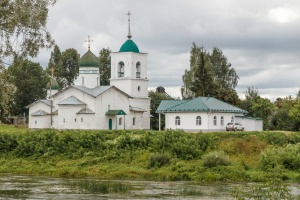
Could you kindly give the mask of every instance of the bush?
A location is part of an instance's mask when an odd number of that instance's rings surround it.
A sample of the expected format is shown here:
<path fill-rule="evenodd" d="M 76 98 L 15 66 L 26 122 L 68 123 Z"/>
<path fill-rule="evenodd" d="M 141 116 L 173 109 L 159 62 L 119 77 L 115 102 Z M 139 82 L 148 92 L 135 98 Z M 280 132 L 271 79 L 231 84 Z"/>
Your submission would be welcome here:
<path fill-rule="evenodd" d="M 230 165 L 230 163 L 228 155 L 223 151 L 213 151 L 203 156 L 203 163 L 202 163 L 204 167 L 208 167 L 209 168 L 219 166 L 226 166 Z"/>
<path fill-rule="evenodd" d="M 262 139 L 268 143 L 273 145 L 282 146 L 288 142 L 287 136 L 283 133 L 279 132 L 269 132 L 262 134 Z"/>
<path fill-rule="evenodd" d="M 300 167 L 300 144 L 290 144 L 286 146 L 288 147 L 282 148 L 277 148 L 273 147 L 268 149 L 261 154 L 260 161 L 260 165 L 262 169 L 266 170 L 272 168 L 273 168 L 278 165 L 283 166 L 287 169 L 292 170 L 298 170 Z"/>
<path fill-rule="evenodd" d="M 151 155 L 149 159 L 149 168 L 157 167 L 161 167 L 170 163 L 171 158 L 170 157 L 168 154 L 160 154 L 156 155 Z"/>

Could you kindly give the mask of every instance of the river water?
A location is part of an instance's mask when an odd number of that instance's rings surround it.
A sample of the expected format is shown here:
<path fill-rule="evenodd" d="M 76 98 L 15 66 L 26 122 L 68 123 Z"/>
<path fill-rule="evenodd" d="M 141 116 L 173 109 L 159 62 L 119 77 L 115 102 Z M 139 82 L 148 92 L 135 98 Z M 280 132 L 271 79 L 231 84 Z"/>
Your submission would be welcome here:
<path fill-rule="evenodd" d="M 72 199 L 86 200 L 95 199 L 111 200 L 122 199 L 147 199 L 151 200 L 162 199 L 197 199 L 210 200 L 214 199 L 227 200 L 233 199 L 230 194 L 232 189 L 242 185 L 227 184 L 223 183 L 211 184 L 201 184 L 193 182 L 185 182 L 181 181 L 175 182 L 164 182 L 117 180 L 111 181 L 92 178 L 59 178 L 39 176 L 27 176 L 5 175 L 0 175 L 0 199 L 26 199 L 30 200 L 45 199 L 61 200 Z M 121 187 L 127 187 L 126 191 L 114 192 L 90 192 L 77 186 L 80 185 L 86 185 L 86 183 L 97 184 L 106 184 L 117 183 L 121 185 Z M 300 195 L 299 185 L 292 185 L 290 188 L 292 193 L 295 195 Z"/>

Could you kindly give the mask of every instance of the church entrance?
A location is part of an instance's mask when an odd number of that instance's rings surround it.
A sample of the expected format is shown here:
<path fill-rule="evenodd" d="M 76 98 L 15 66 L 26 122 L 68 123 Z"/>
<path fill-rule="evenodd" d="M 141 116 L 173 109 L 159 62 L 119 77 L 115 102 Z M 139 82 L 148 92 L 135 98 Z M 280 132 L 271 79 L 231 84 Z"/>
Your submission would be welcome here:
<path fill-rule="evenodd" d="M 112 119 L 109 119 L 109 130 L 112 130 Z"/>
<path fill-rule="evenodd" d="M 108 110 L 105 115 L 109 116 L 112 117 L 110 116 L 115 116 L 115 125 L 116 125 L 115 129 L 117 130 L 117 129 L 122 127 L 120 125 L 124 124 L 124 130 L 125 128 L 125 117 L 126 113 L 122 110 Z M 118 118 L 121 119 L 119 122 L 119 128 L 118 125 L 118 120 L 117 122 L 118 117 L 117 116 L 119 115 L 123 115 L 124 117 L 124 123 L 122 123 L 122 119 L 123 118 Z M 109 129 L 112 130 L 112 120 L 113 119 L 109 118 Z"/>

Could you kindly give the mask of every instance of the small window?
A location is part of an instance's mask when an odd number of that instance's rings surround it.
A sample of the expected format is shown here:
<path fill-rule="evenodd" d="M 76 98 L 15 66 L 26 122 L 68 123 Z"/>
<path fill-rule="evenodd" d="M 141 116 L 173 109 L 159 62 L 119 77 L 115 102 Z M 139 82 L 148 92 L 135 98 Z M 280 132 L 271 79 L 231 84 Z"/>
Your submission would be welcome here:
<path fill-rule="evenodd" d="M 65 118 L 63 118 L 63 123 L 65 123 Z"/>
<path fill-rule="evenodd" d="M 37 124 L 37 121 L 35 121 L 35 124 Z"/>
<path fill-rule="evenodd" d="M 84 85 L 84 77 L 82 77 L 82 85 Z"/>
<path fill-rule="evenodd" d="M 198 125 L 196 126 L 201 125 L 201 118 L 202 117 L 198 116 L 196 118 L 196 125 Z"/>
<path fill-rule="evenodd" d="M 141 87 L 139 85 L 138 87 L 138 91 L 140 91 Z"/>
<path fill-rule="evenodd" d="M 217 117 L 215 115 L 214 118 L 213 124 L 216 125 L 217 125 Z"/>
<path fill-rule="evenodd" d="M 221 125 L 224 125 L 224 118 L 225 117 L 221 116 Z"/>
<path fill-rule="evenodd" d="M 141 66 L 140 62 L 137 62 L 136 67 L 136 78 L 140 78 L 141 76 L 140 77 L 141 71 L 140 73 L 141 67 L 139 66 Z"/>
<path fill-rule="evenodd" d="M 234 117 L 232 115 L 231 120 L 232 124 L 234 121 Z"/>
<path fill-rule="evenodd" d="M 75 121 L 76 123 L 76 119 L 75 117 Z"/>
<path fill-rule="evenodd" d="M 133 121 L 133 125 L 135 125 L 136 119 L 134 116 Z"/>
<path fill-rule="evenodd" d="M 110 105 L 108 105 L 108 110 L 110 110 Z"/>
<path fill-rule="evenodd" d="M 119 125 L 122 125 L 122 118 L 119 118 Z"/>
<path fill-rule="evenodd" d="M 81 122 L 83 122 L 83 118 L 81 118 Z"/>
<path fill-rule="evenodd" d="M 118 77 L 124 77 L 124 62 L 120 61 L 122 62 L 119 62 L 118 67 Z"/>
<path fill-rule="evenodd" d="M 180 125 L 180 117 L 178 116 L 176 116 L 175 121 L 175 125 Z"/>
<path fill-rule="evenodd" d="M 97 77 L 97 87 L 99 84 L 99 77 Z"/>

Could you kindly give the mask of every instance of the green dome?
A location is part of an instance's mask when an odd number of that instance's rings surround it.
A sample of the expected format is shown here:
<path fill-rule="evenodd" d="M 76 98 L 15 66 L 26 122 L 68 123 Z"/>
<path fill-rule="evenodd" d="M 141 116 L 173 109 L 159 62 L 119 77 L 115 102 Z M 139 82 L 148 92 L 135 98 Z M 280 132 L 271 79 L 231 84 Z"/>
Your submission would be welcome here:
<path fill-rule="evenodd" d="M 140 53 L 139 50 L 138 46 L 132 41 L 134 40 L 128 39 L 121 47 L 119 52 L 129 52 Z"/>
<path fill-rule="evenodd" d="M 100 60 L 89 50 L 80 58 L 79 62 L 79 66 L 82 67 L 99 67 L 100 65 Z"/>
<path fill-rule="evenodd" d="M 54 90 L 58 90 L 59 89 L 59 85 L 57 81 L 53 78 L 52 77 L 48 83 L 47 82 L 46 89 L 49 90 L 50 88 L 50 81 L 51 83 L 51 89 Z"/>

